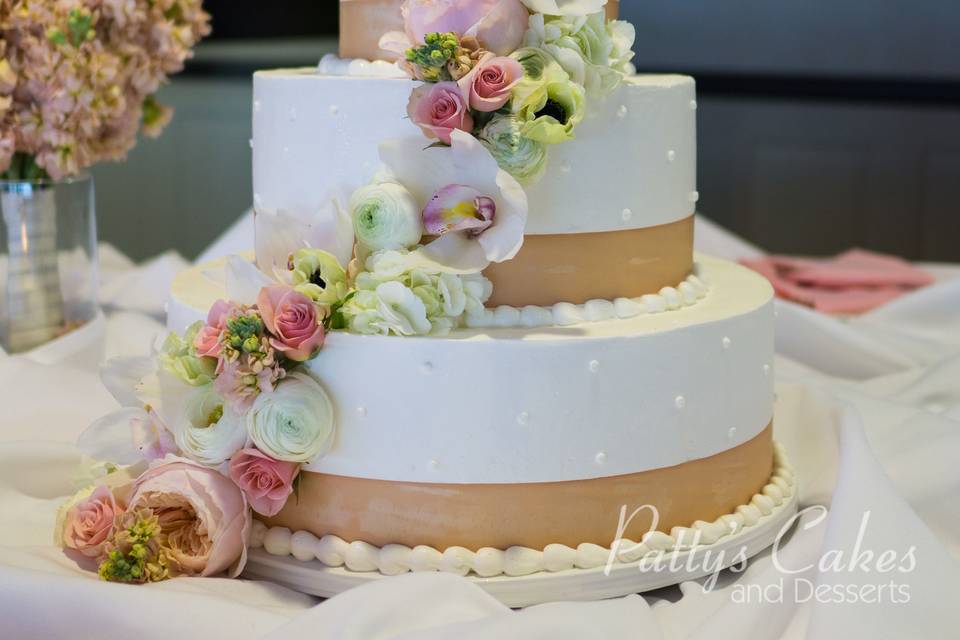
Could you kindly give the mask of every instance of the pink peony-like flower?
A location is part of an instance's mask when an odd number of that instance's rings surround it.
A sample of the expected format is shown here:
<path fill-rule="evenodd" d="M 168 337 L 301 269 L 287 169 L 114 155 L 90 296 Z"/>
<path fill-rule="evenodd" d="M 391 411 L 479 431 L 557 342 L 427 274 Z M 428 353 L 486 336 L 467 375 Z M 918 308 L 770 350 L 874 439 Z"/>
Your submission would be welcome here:
<path fill-rule="evenodd" d="M 406 35 L 412 44 L 422 43 L 426 34 L 436 32 L 453 32 L 460 36 L 475 36 L 481 47 L 498 55 L 508 55 L 520 47 L 528 24 L 529 12 L 519 0 L 406 0 L 401 7 Z"/>
<path fill-rule="evenodd" d="M 169 456 L 150 466 L 135 482 L 129 504 L 129 510 L 148 508 L 158 518 L 165 542 L 164 547 L 178 574 L 208 576 L 217 574 L 229 568 L 231 577 L 238 575 L 246 562 L 246 548 L 251 522 L 247 501 L 242 491 L 229 479 L 214 469 L 203 466 L 183 458 Z"/>
<path fill-rule="evenodd" d="M 496 210 L 495 201 L 474 188 L 466 185 L 452 184 L 444 187 L 435 192 L 423 210 L 423 220 L 425 228 L 429 234 L 438 236 L 455 231 L 466 231 L 470 234 L 476 236 L 492 226 Z"/>
<path fill-rule="evenodd" d="M 94 558 L 102 555 L 104 547 L 113 534 L 115 517 L 123 512 L 122 504 L 118 503 L 109 487 L 102 485 L 95 488 L 91 494 L 75 503 L 67 510 L 62 531 L 62 540 L 65 547 L 77 550 L 85 556 Z"/>
<path fill-rule="evenodd" d="M 469 73 L 457 83 L 468 97 L 470 107 L 480 112 L 490 112 L 498 110 L 505 105 L 510 98 L 513 87 L 523 78 L 524 72 L 522 65 L 512 58 L 487 55 Z"/>
<path fill-rule="evenodd" d="M 258 296 L 257 304 L 266 328 L 271 335 L 270 342 L 273 347 L 295 361 L 307 361 L 322 347 L 324 340 L 324 328 L 318 317 L 316 305 L 309 297 L 291 288 L 279 285 L 262 288 Z"/>
<path fill-rule="evenodd" d="M 293 482 L 299 470 L 300 464 L 293 462 L 274 460 L 254 447 L 239 450 L 231 459 L 228 466 L 230 478 L 244 493 L 254 511 L 265 516 L 273 516 L 281 510 L 293 490 Z"/>
<path fill-rule="evenodd" d="M 199 356 L 219 357 L 222 347 L 220 340 L 226 321 L 235 305 L 225 300 L 217 300 L 209 310 L 206 324 L 197 334 L 194 340 L 194 346 Z"/>
<path fill-rule="evenodd" d="M 454 130 L 461 130 L 469 133 L 473 132 L 474 123 L 467 104 L 467 100 L 460 86 L 455 82 L 441 82 L 433 84 L 424 84 L 413 91 L 408 106 L 408 114 L 413 122 L 422 129 L 425 135 L 430 138 L 436 138 L 446 144 L 451 144 L 451 135 Z"/>

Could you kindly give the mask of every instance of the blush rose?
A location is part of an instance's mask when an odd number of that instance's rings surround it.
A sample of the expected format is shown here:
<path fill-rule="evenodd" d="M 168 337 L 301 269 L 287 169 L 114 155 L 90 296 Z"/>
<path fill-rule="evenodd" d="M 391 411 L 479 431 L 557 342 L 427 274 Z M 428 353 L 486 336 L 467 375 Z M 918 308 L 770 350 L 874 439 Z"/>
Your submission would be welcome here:
<path fill-rule="evenodd" d="M 464 93 L 468 96 L 470 107 L 480 112 L 491 112 L 502 108 L 510 98 L 512 89 L 523 77 L 524 72 L 521 64 L 512 58 L 487 56 L 476 65 L 472 71 L 459 81 L 459 85 Z"/>
<path fill-rule="evenodd" d="M 466 98 L 460 86 L 455 82 L 441 82 L 424 85 L 414 90 L 408 104 L 408 114 L 413 122 L 430 138 L 435 138 L 446 144 L 451 144 L 451 135 L 454 130 L 461 130 L 469 133 L 473 131 L 474 122 L 469 110 Z"/>
<path fill-rule="evenodd" d="M 299 463 L 276 460 L 254 448 L 245 448 L 234 454 L 229 463 L 229 476 L 244 493 L 253 510 L 264 516 L 273 516 L 281 510 L 293 490 L 293 482 L 299 470 Z"/>
<path fill-rule="evenodd" d="M 102 485 L 96 487 L 90 495 L 78 501 L 67 510 L 62 531 L 62 540 L 65 547 L 77 550 L 85 556 L 95 558 L 102 555 L 105 543 L 113 536 L 115 517 L 124 511 L 109 487 Z"/>
<path fill-rule="evenodd" d="M 324 340 L 324 329 L 319 320 L 315 303 L 307 296 L 291 288 L 283 286 L 272 286 L 261 289 L 257 299 L 257 304 L 265 326 L 271 335 L 270 342 L 273 347 L 295 361 L 304 361 L 309 359 L 322 347 Z"/>

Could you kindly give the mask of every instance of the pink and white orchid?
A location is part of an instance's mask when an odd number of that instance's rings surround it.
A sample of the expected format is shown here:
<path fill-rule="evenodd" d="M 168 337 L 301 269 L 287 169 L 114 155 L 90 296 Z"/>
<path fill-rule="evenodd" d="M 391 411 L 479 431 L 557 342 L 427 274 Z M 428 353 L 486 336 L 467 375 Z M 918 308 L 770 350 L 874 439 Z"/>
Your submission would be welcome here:
<path fill-rule="evenodd" d="M 379 45 L 382 49 L 401 55 L 407 49 L 423 42 L 425 34 L 437 32 L 444 33 L 452 32 L 461 37 L 475 37 L 482 48 L 498 55 L 508 55 L 520 47 L 530 14 L 520 0 L 404 0 L 400 10 L 404 21 L 404 32 L 388 32 L 381 39 Z"/>
<path fill-rule="evenodd" d="M 474 137 L 461 131 L 452 131 L 450 148 L 423 148 L 422 138 L 415 136 L 382 142 L 379 156 L 396 181 L 407 189 L 423 209 L 425 223 L 429 231 L 441 237 L 407 255 L 411 265 L 419 264 L 442 271 L 463 274 L 480 272 L 491 262 L 500 262 L 513 258 L 522 246 L 528 208 L 526 194 L 516 179 L 501 169 L 489 151 Z"/>

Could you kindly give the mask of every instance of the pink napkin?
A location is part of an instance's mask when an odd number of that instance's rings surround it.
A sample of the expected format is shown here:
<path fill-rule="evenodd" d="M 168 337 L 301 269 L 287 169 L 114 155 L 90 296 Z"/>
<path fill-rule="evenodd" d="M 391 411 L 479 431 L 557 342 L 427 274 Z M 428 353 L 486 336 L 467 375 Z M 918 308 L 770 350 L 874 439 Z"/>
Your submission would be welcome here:
<path fill-rule="evenodd" d="M 742 259 L 741 263 L 764 275 L 772 284 L 778 296 L 810 306 L 825 313 L 838 314 L 854 314 L 866 312 L 914 289 L 932 283 L 933 277 L 901 258 L 860 249 L 851 249 L 832 258 L 816 259 L 781 256 L 773 256 L 751 259 Z"/>

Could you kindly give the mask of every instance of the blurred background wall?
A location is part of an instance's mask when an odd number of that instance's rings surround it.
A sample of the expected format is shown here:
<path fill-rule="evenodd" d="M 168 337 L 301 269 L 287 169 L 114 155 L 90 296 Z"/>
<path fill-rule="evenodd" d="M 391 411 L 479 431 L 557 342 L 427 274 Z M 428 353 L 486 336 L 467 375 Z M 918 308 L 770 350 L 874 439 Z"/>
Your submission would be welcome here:
<path fill-rule="evenodd" d="M 960 261 L 960 59 L 960 3 L 955 0 L 681 0 L 621 0 L 621 16 L 637 25 L 636 66 L 642 71 L 667 71 L 693 74 L 698 80 L 699 174 L 700 212 L 772 251 L 823 255 L 856 245 L 921 259 Z M 251 72 L 259 68 L 312 65 L 336 47 L 336 2 L 209 0 L 204 4 L 214 17 L 214 34 L 180 76 L 162 91 L 161 99 L 178 109 L 174 120 L 162 139 L 142 141 L 126 163 L 96 168 L 101 237 L 139 260 L 172 248 L 192 258 L 247 209 L 251 202 L 250 163 Z"/>

